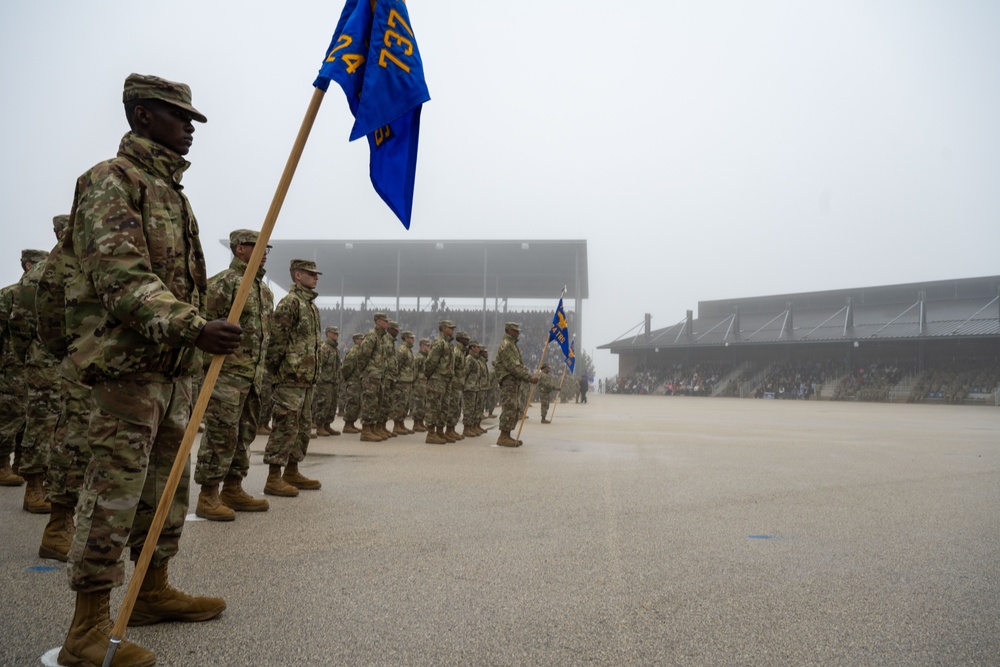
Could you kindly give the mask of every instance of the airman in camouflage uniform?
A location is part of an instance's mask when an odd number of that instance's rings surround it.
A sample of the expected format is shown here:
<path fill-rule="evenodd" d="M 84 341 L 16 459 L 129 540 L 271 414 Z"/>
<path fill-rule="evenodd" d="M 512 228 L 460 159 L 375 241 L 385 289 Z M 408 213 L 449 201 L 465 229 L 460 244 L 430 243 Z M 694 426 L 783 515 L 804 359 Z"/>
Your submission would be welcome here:
<path fill-rule="evenodd" d="M 261 391 L 274 303 L 273 293 L 263 281 L 267 256 L 265 250 L 238 322 L 243 332 L 239 349 L 224 360 L 205 413 L 206 428 L 202 438 L 195 468 L 194 482 L 201 485 L 195 515 L 213 521 L 233 521 L 236 511 L 259 512 L 269 510 L 269 503 L 264 499 L 254 498 L 243 489 L 242 482 L 248 473 L 250 464 L 250 445 L 256 437 L 261 403 Z M 211 278 L 208 283 L 205 313 L 208 319 L 227 318 L 259 237 L 258 231 L 239 229 L 230 233 L 230 246 L 233 256 L 229 267 Z M 224 486 L 220 495 L 219 484 Z"/>
<path fill-rule="evenodd" d="M 396 437 L 400 434 L 388 429 L 388 421 L 391 416 L 396 384 L 398 380 L 398 367 L 396 342 L 399 334 L 399 325 L 395 320 L 390 320 L 387 330 L 387 335 L 382 337 L 383 353 L 385 360 L 385 370 L 383 374 L 383 380 L 378 423 L 381 432 L 391 437 Z"/>
<path fill-rule="evenodd" d="M 81 381 L 79 372 L 68 356 L 69 344 L 66 314 L 66 296 L 68 287 L 71 295 L 80 287 L 66 280 L 80 280 L 80 264 L 74 256 L 65 252 L 60 243 L 48 257 L 37 287 L 35 305 L 38 338 L 54 358 L 59 359 L 60 408 L 49 456 L 47 479 L 51 511 L 38 551 L 39 557 L 66 562 L 75 532 L 73 517 L 86 471 L 92 456 L 88 438 L 89 424 L 92 410 L 91 387 Z M 59 235 L 69 222 L 69 216 L 56 216 L 53 221 Z"/>
<path fill-rule="evenodd" d="M 544 364 L 539 375 L 537 387 L 540 404 L 541 419 L 541 423 L 546 424 L 552 423 L 547 419 L 547 415 L 552 395 L 558 388 L 558 384 L 554 378 L 550 375 L 550 365 Z"/>
<path fill-rule="evenodd" d="M 38 336 L 35 306 L 38 283 L 47 262 L 47 255 L 33 265 L 21 278 L 16 298 L 13 302 L 9 325 L 14 352 L 23 364 L 26 387 L 26 423 L 22 443 L 22 456 L 18 473 L 26 482 L 22 508 L 27 512 L 47 514 L 51 509 L 45 493 L 44 484 L 48 471 L 48 463 L 60 411 L 61 395 L 61 383 L 58 370 L 59 359 L 55 358 L 42 343 Z"/>
<path fill-rule="evenodd" d="M 439 324 L 439 335 L 430 348 L 427 358 L 424 363 L 423 373 L 427 380 L 425 404 L 425 422 L 427 430 L 426 443 L 433 444 L 445 444 L 456 441 L 444 437 L 447 426 L 447 405 L 454 373 L 454 356 L 452 346 L 455 324 L 449 320 L 441 320 Z"/>
<path fill-rule="evenodd" d="M 336 416 L 338 399 L 338 389 L 341 363 L 338 346 L 339 334 L 339 328 L 335 326 L 328 326 L 325 331 L 325 343 L 320 347 L 321 353 L 320 359 L 321 367 L 320 376 L 315 391 L 313 414 L 313 420 L 317 425 L 317 436 L 339 436 L 340 432 L 335 430 L 332 424 Z"/>
<path fill-rule="evenodd" d="M 27 389 L 25 385 L 23 359 L 19 359 L 13 348 L 9 323 L 14 300 L 20 287 L 20 282 L 0 289 L 0 362 L 3 370 L 0 374 L 0 486 L 21 486 L 25 480 L 17 474 L 21 456 L 21 445 L 25 424 L 26 407 L 25 402 Z M 26 271 L 34 263 L 44 259 L 44 252 L 32 250 L 23 250 L 21 256 L 22 271 Z M 11 465 L 11 454 L 14 454 L 14 466 Z"/>
<path fill-rule="evenodd" d="M 478 400 L 478 394 L 480 382 L 480 375 L 479 354 L 481 347 L 478 340 L 469 341 L 467 355 L 464 361 L 465 375 L 462 401 L 464 406 L 463 419 L 463 437 L 474 437 L 483 434 L 475 427 L 481 411 Z"/>
<path fill-rule="evenodd" d="M 485 347 L 482 347 L 477 360 L 480 368 L 480 382 L 477 394 L 477 419 L 475 424 L 476 430 L 483 434 L 487 431 L 482 428 L 481 424 L 485 414 L 485 409 L 487 396 L 490 384 L 490 370 L 488 362 L 488 352 Z"/>
<path fill-rule="evenodd" d="M 359 347 L 359 351 L 355 363 L 360 374 L 361 388 L 361 413 L 362 427 L 360 441 L 377 442 L 390 438 L 389 433 L 381 428 L 381 424 L 384 376 L 388 362 L 387 352 L 392 341 L 388 333 L 389 319 L 385 313 L 378 312 L 373 315 L 375 325 L 365 336 Z"/>
<path fill-rule="evenodd" d="M 498 385 L 494 368 L 494 364 L 489 361 L 488 353 L 484 348 L 483 353 L 483 358 L 486 362 L 488 366 L 487 391 L 484 411 L 488 417 L 494 417 L 497 401 Z"/>
<path fill-rule="evenodd" d="M 412 396 L 415 368 L 413 351 L 414 335 L 412 331 L 403 331 L 401 335 L 402 341 L 396 352 L 397 377 L 393 395 L 392 406 L 393 432 L 400 436 L 416 432 L 405 427 L 405 418 L 408 412 Z"/>
<path fill-rule="evenodd" d="M 447 404 L 447 429 L 444 437 L 450 441 L 458 441 L 464 439 L 464 435 L 458 433 L 455 428 L 461 420 L 462 410 L 462 401 L 465 383 L 466 367 L 465 361 L 467 348 L 469 343 L 469 333 L 460 330 L 455 336 L 455 340 L 452 344 L 452 351 L 454 359 L 454 373 Z"/>
<path fill-rule="evenodd" d="M 345 425 L 342 433 L 360 433 L 361 431 L 355 424 L 361 414 L 361 374 L 357 361 L 361 343 L 364 338 L 364 334 L 355 332 L 352 336 L 352 346 L 347 352 L 341 365 L 340 377 L 343 388 L 344 414 Z"/>
<path fill-rule="evenodd" d="M 266 369 L 266 365 L 260 388 L 261 400 L 261 408 L 258 423 L 257 435 L 269 435 L 271 431 L 270 425 L 272 420 L 273 402 L 271 398 L 271 394 L 273 383 L 273 375 Z"/>
<path fill-rule="evenodd" d="M 293 282 L 288 294 L 279 302 L 273 315 L 271 333 L 265 362 L 275 378 L 272 390 L 274 425 L 265 449 L 264 463 L 269 465 L 269 473 L 264 490 L 266 494 L 280 496 L 297 496 L 299 490 L 316 490 L 322 487 L 320 481 L 307 478 L 299 472 L 298 464 L 306 457 L 311 428 L 311 413 L 313 388 L 319 376 L 319 367 L 321 326 L 319 311 L 314 302 L 318 295 L 315 289 L 320 274 L 314 261 L 295 259 L 290 262 L 290 272 Z"/>
<path fill-rule="evenodd" d="M 430 347 L 430 339 L 422 338 L 419 342 L 419 352 L 414 357 L 414 377 L 412 407 L 412 412 L 414 420 L 413 432 L 426 432 L 427 428 L 424 424 L 427 387 L 427 378 L 423 373 L 424 366 Z"/>
<path fill-rule="evenodd" d="M 522 445 L 522 441 L 513 439 L 511 433 L 522 413 L 519 409 L 519 398 L 520 388 L 523 383 L 537 383 L 537 378 L 524 366 L 521 353 L 517 345 L 517 340 L 520 333 L 520 323 L 508 322 L 505 326 L 505 336 L 499 348 L 494 365 L 500 390 L 501 410 L 499 425 L 501 433 L 497 441 L 498 446 L 515 447 Z"/>
<path fill-rule="evenodd" d="M 240 341 L 240 327 L 219 320 L 208 322 L 199 314 L 207 285 L 205 264 L 196 220 L 180 184 L 194 129 L 191 120 L 206 120 L 192 105 L 189 87 L 161 79 L 133 74 L 126 79 L 123 98 L 131 130 L 122 140 L 117 157 L 97 165 L 78 179 L 69 226 L 57 249 L 75 258 L 78 271 L 57 281 L 65 287 L 67 352 L 83 383 L 93 386 L 93 408 L 88 434 L 92 455 L 80 494 L 75 538 L 69 554 L 71 587 L 77 592 L 76 612 L 58 659 L 61 664 L 101 664 L 109 644 L 109 590 L 123 582 L 122 550 L 129 544 L 134 559 L 139 555 L 192 411 L 191 379 L 196 371 L 195 347 L 216 355 L 234 352 Z M 168 584 L 167 563 L 177 550 L 187 508 L 188 474 L 184 474 L 171 501 L 166 519 L 131 615 L 131 624 L 140 625 L 169 620 L 201 621 L 216 617 L 226 608 L 222 598 L 191 597 Z M 119 646 L 113 665 L 153 666 L 155 655 L 127 641 Z"/>

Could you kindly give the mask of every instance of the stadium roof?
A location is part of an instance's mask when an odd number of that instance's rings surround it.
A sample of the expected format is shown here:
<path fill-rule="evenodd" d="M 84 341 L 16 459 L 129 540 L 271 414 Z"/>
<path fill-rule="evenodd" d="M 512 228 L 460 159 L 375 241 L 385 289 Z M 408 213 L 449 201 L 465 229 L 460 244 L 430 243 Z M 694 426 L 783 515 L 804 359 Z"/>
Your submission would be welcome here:
<path fill-rule="evenodd" d="M 271 239 L 273 248 L 268 259 L 269 274 L 283 284 L 284 270 L 292 259 L 313 259 L 322 273 L 317 289 L 321 296 L 341 296 L 451 298 L 490 298 L 539 299 L 556 297 L 564 285 L 568 288 L 568 298 L 588 299 L 587 248 L 585 240 L 423 240 L 401 241 L 367 240 L 293 240 Z M 228 247 L 228 239 L 221 242 Z"/>
<path fill-rule="evenodd" d="M 669 327 L 627 336 L 598 347 L 617 353 L 658 348 L 683 348 L 741 344 L 814 343 L 864 341 L 890 341 L 926 339 L 998 337 L 1000 333 L 1000 276 L 886 286 L 699 302 L 699 318 L 688 317 Z"/>

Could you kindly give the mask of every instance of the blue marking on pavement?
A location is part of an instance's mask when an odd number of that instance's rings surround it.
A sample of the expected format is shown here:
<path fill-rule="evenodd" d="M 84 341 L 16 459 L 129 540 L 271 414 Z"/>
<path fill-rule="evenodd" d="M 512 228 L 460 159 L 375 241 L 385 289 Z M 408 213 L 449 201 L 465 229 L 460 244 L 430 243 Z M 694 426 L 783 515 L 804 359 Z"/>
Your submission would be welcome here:
<path fill-rule="evenodd" d="M 34 566 L 30 566 L 26 568 L 28 571 L 39 572 L 48 572 L 55 571 L 63 569 L 63 568 L 59 566 L 49 565 L 36 565 Z"/>
<path fill-rule="evenodd" d="M 769 535 L 747 535 L 748 539 L 771 540 L 779 538 L 777 536 Z"/>

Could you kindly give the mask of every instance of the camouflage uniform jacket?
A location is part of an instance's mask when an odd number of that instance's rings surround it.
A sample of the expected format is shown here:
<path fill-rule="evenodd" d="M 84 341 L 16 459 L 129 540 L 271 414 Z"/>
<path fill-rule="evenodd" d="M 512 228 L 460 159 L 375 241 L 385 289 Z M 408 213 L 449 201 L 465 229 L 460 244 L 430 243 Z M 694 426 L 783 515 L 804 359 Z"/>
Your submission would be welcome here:
<path fill-rule="evenodd" d="M 466 369 L 466 351 L 463 345 L 456 340 L 452 344 L 452 350 L 454 361 L 454 378 L 458 383 L 459 387 L 464 388 Z"/>
<path fill-rule="evenodd" d="M 465 357 L 464 364 L 465 369 L 464 390 L 469 391 L 476 391 L 479 389 L 480 379 L 479 377 L 480 371 L 478 360 L 470 354 Z"/>
<path fill-rule="evenodd" d="M 413 355 L 413 370 L 414 380 L 416 384 L 420 384 L 426 381 L 426 377 L 423 372 L 428 353 L 422 351 L 418 351 L 417 355 Z"/>
<path fill-rule="evenodd" d="M 498 384 L 502 384 L 507 377 L 513 377 L 520 381 L 529 382 L 532 376 L 528 369 L 523 365 L 522 356 L 515 339 L 506 333 L 498 351 L 494 363 Z"/>
<path fill-rule="evenodd" d="M 319 377 L 320 339 L 321 325 L 319 311 L 313 301 L 318 295 L 315 291 L 294 283 L 285 297 L 281 299 L 274 312 L 265 362 L 267 369 L 272 373 L 275 386 L 310 387 L 316 383 Z"/>
<path fill-rule="evenodd" d="M 491 381 L 492 373 L 488 366 L 487 362 L 481 357 L 476 360 L 479 366 L 479 390 L 486 391 L 491 388 Z"/>
<path fill-rule="evenodd" d="M 429 379 L 435 376 L 449 380 L 454 376 L 454 357 L 449 338 L 442 331 L 432 344 L 424 365 L 423 374 Z"/>
<path fill-rule="evenodd" d="M 10 314 L 9 329 L 14 352 L 25 367 L 44 368 L 51 368 L 59 364 L 59 358 L 54 357 L 39 337 L 38 320 L 35 308 L 39 282 L 48 259 L 33 265 L 21 278 L 16 296 L 13 300 Z"/>
<path fill-rule="evenodd" d="M 539 375 L 539 380 L 537 386 L 539 396 L 546 399 L 551 396 L 552 392 L 558 389 L 558 386 L 555 379 L 546 371 L 541 371 Z"/>
<path fill-rule="evenodd" d="M 383 347 L 381 351 L 382 355 L 385 360 L 385 369 L 384 376 L 393 381 L 398 381 L 398 366 L 396 340 L 390 333 L 382 337 L 381 343 Z"/>
<path fill-rule="evenodd" d="M 385 339 L 391 344 L 392 339 L 386 330 L 372 327 L 358 346 L 358 355 L 355 361 L 359 374 L 368 374 L 373 377 L 382 377 L 387 367 L 387 360 L 385 356 L 387 349 Z"/>
<path fill-rule="evenodd" d="M 179 377 L 199 371 L 200 358 L 194 345 L 207 321 L 199 313 L 207 287 L 206 269 L 197 222 L 179 182 L 189 163 L 173 151 L 130 132 L 123 137 L 117 157 L 95 166 L 78 179 L 69 223 L 57 248 L 76 269 L 76 275 L 65 276 L 65 318 L 68 353 L 82 380 L 90 385 L 97 379 L 152 374 Z"/>
<path fill-rule="evenodd" d="M 243 331 L 240 345 L 237 351 L 226 357 L 220 372 L 252 380 L 259 392 L 263 380 L 266 355 L 269 343 L 271 324 L 274 308 L 274 299 L 272 291 L 263 281 L 265 271 L 262 266 L 258 271 L 241 314 L 239 324 Z M 206 317 L 210 320 L 227 318 L 246 269 L 247 263 L 234 256 L 229 268 L 213 276 L 208 283 Z"/>
<path fill-rule="evenodd" d="M 340 378 L 345 383 L 351 382 L 360 372 L 357 362 L 360 346 L 360 344 L 354 344 L 347 352 L 340 367 Z"/>
<path fill-rule="evenodd" d="M 333 342 L 328 339 L 321 346 L 321 368 L 319 381 L 323 383 L 332 384 L 338 384 L 340 377 L 341 360 L 339 355 L 338 342 Z"/>
<path fill-rule="evenodd" d="M 413 382 L 415 378 L 415 360 L 412 351 L 412 344 L 404 341 L 397 350 L 396 355 L 398 382 Z"/>
<path fill-rule="evenodd" d="M 0 289 L 0 369 L 0 393 L 16 395 L 24 395 L 26 390 L 23 379 L 23 360 L 19 360 L 12 347 L 9 328 L 10 316 L 14 299 L 19 288 L 19 284 L 14 284 Z"/>

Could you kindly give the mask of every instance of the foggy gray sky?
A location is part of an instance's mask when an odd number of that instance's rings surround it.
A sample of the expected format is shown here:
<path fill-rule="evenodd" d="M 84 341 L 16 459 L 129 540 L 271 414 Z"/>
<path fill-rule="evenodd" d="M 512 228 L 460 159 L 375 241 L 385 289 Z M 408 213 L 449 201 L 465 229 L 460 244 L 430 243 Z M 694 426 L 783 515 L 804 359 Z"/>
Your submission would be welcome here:
<path fill-rule="evenodd" d="M 412 227 L 407 233 L 369 186 L 366 141 L 347 143 L 352 121 L 342 93 L 330 87 L 276 227 L 274 238 L 483 239 L 586 238 L 589 244 L 590 297 L 585 303 L 585 349 L 610 341 L 652 313 L 654 328 L 674 324 L 701 300 L 996 274 L 1000 198 L 1000 4 L 992 0 L 787 2 L 510 0 L 500 3 L 410 0 L 408 6 L 433 100 L 424 106 Z M 14 0 L 0 7 L 0 63 L 6 143 L 0 187 L 5 235 L 0 254 L 0 284 L 16 282 L 20 249 L 52 247 L 51 216 L 69 210 L 76 177 L 96 162 L 113 156 L 127 127 L 120 105 L 122 81 L 132 71 L 187 82 L 209 122 L 197 129 L 184 182 L 204 236 L 210 274 L 225 268 L 229 253 L 215 242 L 235 227 L 260 227 L 312 92 L 312 83 L 344 3 L 312 1 L 33 2 Z M 595 356 L 599 376 L 616 373 L 616 358 L 604 351 Z"/>

